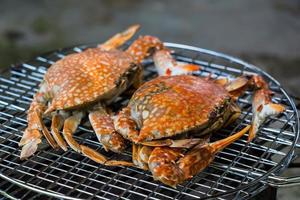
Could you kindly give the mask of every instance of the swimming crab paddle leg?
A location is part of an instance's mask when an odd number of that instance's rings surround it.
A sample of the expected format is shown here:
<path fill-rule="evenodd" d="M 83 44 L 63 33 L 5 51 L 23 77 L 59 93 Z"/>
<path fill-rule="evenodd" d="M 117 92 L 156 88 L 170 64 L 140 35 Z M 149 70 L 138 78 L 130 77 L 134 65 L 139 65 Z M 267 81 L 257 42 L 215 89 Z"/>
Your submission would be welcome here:
<path fill-rule="evenodd" d="M 135 33 L 137 32 L 140 27 L 140 25 L 132 25 L 126 30 L 120 33 L 118 33 L 105 42 L 105 43 L 98 45 L 98 48 L 100 48 L 104 50 L 108 50 L 115 49 L 122 45 L 127 41 L 132 38 Z"/>
<path fill-rule="evenodd" d="M 244 93 L 250 84 L 251 81 L 250 76 L 239 76 L 233 80 L 229 80 L 226 78 L 219 79 L 215 81 L 215 82 L 224 86 L 226 90 L 230 93 L 234 100 L 235 99 L 236 99 Z"/>
<path fill-rule="evenodd" d="M 244 87 L 248 85 L 249 81 L 249 78 L 245 76 L 241 76 L 237 77 L 237 78 L 233 80 L 228 82 L 225 86 L 225 87 L 228 92 L 232 92 L 234 91 L 243 89 Z"/>
<path fill-rule="evenodd" d="M 154 63 L 159 75 L 162 76 L 166 76 L 187 74 L 191 74 L 192 72 L 200 70 L 201 68 L 200 66 L 192 64 L 181 62 L 176 61 L 172 56 L 170 52 L 170 50 L 164 49 L 161 50 L 156 52 L 155 53 L 153 57 Z"/>
<path fill-rule="evenodd" d="M 154 179 L 158 180 L 169 186 L 174 187 L 179 184 L 192 177 L 204 169 L 212 162 L 214 158 L 216 153 L 220 151 L 238 139 L 246 133 L 250 129 L 250 124 L 240 131 L 224 139 L 211 143 L 205 145 L 201 144 L 197 145 L 185 154 L 183 154 L 183 151 L 177 148 L 161 147 L 157 147 L 152 151 L 148 162 L 149 168 L 153 175 Z"/>
<path fill-rule="evenodd" d="M 224 77 L 216 79 L 215 78 L 214 82 L 220 85 L 223 85 L 224 86 L 229 83 L 229 79 Z"/>
<path fill-rule="evenodd" d="M 111 117 L 102 106 L 97 106 L 94 110 L 89 113 L 89 119 L 92 126 L 95 132 L 100 143 L 102 144 L 106 151 L 111 150 L 118 153 L 122 152 L 126 146 L 125 144 L 125 140 L 120 134 L 116 132 L 114 127 L 112 118 Z"/>
<path fill-rule="evenodd" d="M 27 117 L 28 125 L 19 143 L 19 146 L 23 146 L 21 152 L 20 158 L 23 159 L 28 157 L 34 154 L 36 151 L 39 143 L 41 143 L 42 133 L 46 138 L 49 143 L 53 148 L 57 148 L 57 145 L 42 121 L 42 115 L 46 107 L 47 100 L 45 96 L 45 91 L 43 91 L 44 87 L 42 82 L 41 89 L 36 94 L 34 97 L 29 109 Z"/>

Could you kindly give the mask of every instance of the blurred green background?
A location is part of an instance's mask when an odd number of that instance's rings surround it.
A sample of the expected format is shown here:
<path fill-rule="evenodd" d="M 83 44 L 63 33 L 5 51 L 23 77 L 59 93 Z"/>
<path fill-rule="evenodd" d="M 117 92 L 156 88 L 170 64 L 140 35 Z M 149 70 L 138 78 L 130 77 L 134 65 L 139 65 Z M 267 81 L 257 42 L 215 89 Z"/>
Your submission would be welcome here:
<path fill-rule="evenodd" d="M 168 0 L 163 1 L 151 0 L 89 0 L 85 1 L 75 0 L 54 0 L 50 1 L 40 0 L 26 0 L 22 1 L 12 0 L 0 0 L 0 73 L 5 73 L 11 64 L 27 60 L 36 55 L 52 50 L 77 44 L 92 43 L 100 43 L 115 33 L 134 23 L 142 24 L 141 34 L 152 34 L 159 37 L 164 41 L 186 44 L 219 51 L 239 57 L 264 69 L 281 82 L 291 94 L 300 96 L 300 0 L 186 0 L 182 1 Z M 300 196 L 300 189 L 279 190 L 278 199 L 291 199 Z"/>

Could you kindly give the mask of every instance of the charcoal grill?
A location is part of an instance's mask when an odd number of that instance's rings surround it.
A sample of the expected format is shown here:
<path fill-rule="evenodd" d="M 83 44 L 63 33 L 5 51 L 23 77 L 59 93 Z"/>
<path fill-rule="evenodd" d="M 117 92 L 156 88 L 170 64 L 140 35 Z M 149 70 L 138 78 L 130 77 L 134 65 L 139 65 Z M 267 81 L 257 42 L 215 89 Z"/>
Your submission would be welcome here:
<path fill-rule="evenodd" d="M 287 178 L 279 176 L 288 165 L 295 157 L 295 148 L 300 147 L 297 143 L 299 135 L 299 117 L 294 103 L 277 81 L 265 72 L 254 66 L 236 58 L 212 51 L 185 45 L 170 43 L 164 43 L 174 51 L 174 56 L 177 60 L 201 65 L 203 69 L 194 75 L 207 76 L 211 74 L 214 78 L 226 77 L 233 78 L 243 74 L 260 74 L 269 82 L 269 86 L 274 93 L 273 101 L 286 106 L 286 111 L 278 117 L 271 117 L 262 125 L 256 138 L 250 143 L 246 143 L 247 137 L 245 136 L 217 154 L 216 158 L 210 166 L 191 180 L 179 185 L 176 189 L 168 187 L 152 179 L 151 174 L 142 170 L 131 167 L 108 167 L 100 165 L 85 157 L 69 149 L 68 151 L 54 150 L 44 141 L 37 153 L 26 161 L 19 160 L 20 150 L 18 143 L 27 124 L 26 119 L 26 112 L 34 94 L 48 67 L 56 61 L 71 53 L 80 52 L 95 45 L 83 45 L 59 50 L 39 56 L 31 61 L 12 67 L 10 77 L 0 77 L 0 178 L 4 180 L 0 186 L 6 185 L 9 180 L 8 189 L 15 187 L 17 191 L 23 191 L 23 198 L 30 194 L 37 198 L 48 196 L 69 199 L 112 199 L 116 198 L 129 199 L 189 199 L 193 198 L 244 199 L 250 198 L 270 185 L 275 186 L 286 186 L 299 184 L 300 177 Z M 235 123 L 213 135 L 211 140 L 216 140 L 226 137 L 251 122 L 251 98 L 252 92 L 247 92 L 237 100 L 242 110 L 242 115 Z M 97 150 L 113 159 L 130 159 L 132 153 L 130 148 L 120 155 L 104 151 L 88 125 L 79 128 L 75 135 L 76 140 Z M 144 79 L 148 80 L 156 76 L 152 60 L 150 59 L 144 62 Z M 114 101 L 114 109 L 117 110 L 128 102 L 128 97 L 123 96 Z M 17 192 L 7 190 L 0 193 L 10 196 Z"/>

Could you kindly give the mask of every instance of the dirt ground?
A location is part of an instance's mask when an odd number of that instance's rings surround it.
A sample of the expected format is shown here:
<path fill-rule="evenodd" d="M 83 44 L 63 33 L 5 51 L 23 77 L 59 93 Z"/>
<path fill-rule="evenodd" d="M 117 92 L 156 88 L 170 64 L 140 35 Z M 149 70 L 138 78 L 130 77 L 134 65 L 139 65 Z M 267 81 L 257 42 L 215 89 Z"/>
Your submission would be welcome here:
<path fill-rule="evenodd" d="M 12 64 L 27 60 L 35 55 L 59 48 L 79 44 L 100 42 L 131 24 L 138 23 L 142 25 L 141 34 L 145 33 L 156 35 L 164 41 L 186 44 L 214 50 L 242 58 L 249 62 L 258 66 L 270 73 L 275 78 L 293 95 L 300 96 L 300 0 L 229 0 L 225 1 L 209 0 L 196 1 L 192 0 L 179 1 L 171 0 L 160 1 L 156 0 L 125 0 L 121 1 L 113 0 L 105 0 L 101 1 L 91 0 L 87 1 L 71 0 L 36 1 L 32 0 L 23 1 L 9 0 L 0 0 L 0 72 L 4 72 Z M 299 199 L 300 187 L 285 189 L 280 189 L 278 193 L 278 199 Z M 285 175 L 300 175 L 299 170 L 290 170 Z"/>

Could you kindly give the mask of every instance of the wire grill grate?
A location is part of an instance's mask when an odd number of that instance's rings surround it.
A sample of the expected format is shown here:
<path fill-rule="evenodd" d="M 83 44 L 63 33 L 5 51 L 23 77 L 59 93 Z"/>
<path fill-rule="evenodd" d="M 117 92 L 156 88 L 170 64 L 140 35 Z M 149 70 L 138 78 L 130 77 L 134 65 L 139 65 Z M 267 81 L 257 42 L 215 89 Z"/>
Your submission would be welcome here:
<path fill-rule="evenodd" d="M 174 56 L 179 60 L 199 64 L 204 67 L 197 75 L 206 76 L 212 73 L 214 78 L 223 77 L 235 77 L 245 73 L 261 73 L 268 82 L 274 93 L 273 101 L 285 105 L 287 110 L 279 117 L 269 118 L 264 124 L 255 140 L 248 144 L 245 136 L 219 153 L 213 163 L 191 180 L 179 185 L 176 189 L 165 186 L 153 180 L 150 173 L 131 167 L 106 167 L 98 164 L 70 150 L 63 152 L 62 150 L 56 151 L 43 142 L 38 153 L 26 161 L 20 161 L 19 157 L 20 151 L 18 143 L 27 124 L 26 119 L 26 111 L 39 84 L 42 80 L 45 72 L 52 63 L 68 54 L 82 51 L 86 46 L 65 49 L 36 57 L 33 61 L 13 67 L 10 78 L 0 77 L 0 173 L 4 178 L 36 191 L 58 197 L 69 197 L 85 199 L 93 198 L 106 199 L 120 198 L 125 199 L 145 198 L 154 199 L 185 199 L 217 196 L 221 199 L 234 198 L 248 198 L 267 186 L 262 180 L 272 173 L 278 173 L 286 167 L 293 154 L 293 148 L 298 137 L 298 123 L 294 104 L 277 82 L 265 73 L 244 62 L 215 52 L 182 45 L 167 43 L 167 45 L 175 51 Z M 88 125 L 82 125 L 75 134 L 77 140 L 99 151 L 109 157 L 114 159 L 131 160 L 131 153 L 130 146 L 121 156 L 110 152 L 105 152 Z M 251 121 L 251 92 L 248 92 L 237 100 L 243 111 L 242 115 L 234 124 L 212 136 L 212 140 L 223 138 L 233 133 Z M 144 62 L 145 71 L 144 75 L 146 80 L 156 76 L 151 59 Z M 127 103 L 128 98 L 124 96 L 117 99 L 112 108 L 116 111 Z M 27 192 L 24 196 L 31 193 Z"/>

